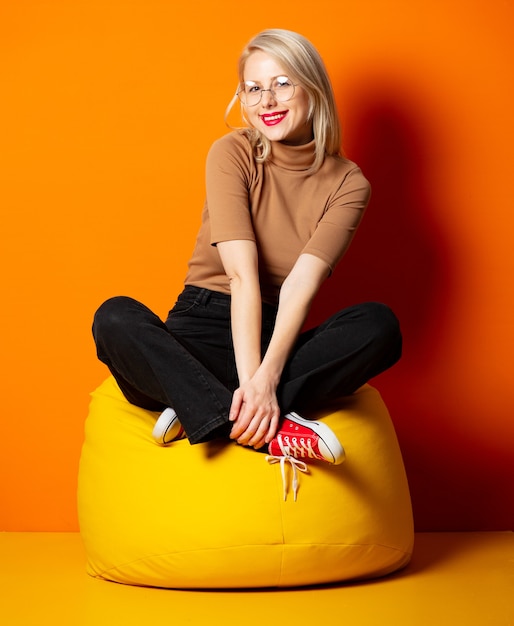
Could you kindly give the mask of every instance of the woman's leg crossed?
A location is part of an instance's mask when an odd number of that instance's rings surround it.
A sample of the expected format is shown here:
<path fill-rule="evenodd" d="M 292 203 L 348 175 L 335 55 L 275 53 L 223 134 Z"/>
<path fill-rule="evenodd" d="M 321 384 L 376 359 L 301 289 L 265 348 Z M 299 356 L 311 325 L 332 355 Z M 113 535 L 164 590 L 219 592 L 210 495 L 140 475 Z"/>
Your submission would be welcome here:
<path fill-rule="evenodd" d="M 402 347 L 402 339 L 398 320 L 392 311 L 386 305 L 372 302 L 348 307 L 332 316 L 318 327 L 302 333 L 284 370 L 279 391 L 279 402 L 284 412 L 316 410 L 338 398 L 352 393 L 370 379 L 386 370 L 400 359 Z"/>
<path fill-rule="evenodd" d="M 97 347 L 98 358 L 108 366 L 124 394 L 130 402 L 150 410 L 159 411 L 169 406 L 175 409 L 191 443 L 198 443 L 220 428 L 228 430 L 228 415 L 232 394 L 210 371 L 177 340 L 156 314 L 139 302 L 129 297 L 115 297 L 105 302 L 96 313 L 93 326 L 93 333 Z"/>

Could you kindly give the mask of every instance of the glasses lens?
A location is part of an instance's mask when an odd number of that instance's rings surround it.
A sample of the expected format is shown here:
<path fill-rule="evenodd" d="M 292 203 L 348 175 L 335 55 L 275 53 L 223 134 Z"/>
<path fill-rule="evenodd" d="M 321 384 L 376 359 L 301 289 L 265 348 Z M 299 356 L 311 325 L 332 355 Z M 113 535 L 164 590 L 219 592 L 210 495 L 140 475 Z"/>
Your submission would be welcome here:
<path fill-rule="evenodd" d="M 252 106 L 256 104 L 260 101 L 262 93 L 262 87 L 256 83 L 252 81 L 247 81 L 241 85 L 238 91 L 238 95 L 242 103 L 249 106 Z"/>
<path fill-rule="evenodd" d="M 294 94 L 294 86 L 291 80 L 288 77 L 282 76 L 275 79 L 273 83 L 272 90 L 274 94 L 277 101 L 284 102 L 291 99 Z"/>

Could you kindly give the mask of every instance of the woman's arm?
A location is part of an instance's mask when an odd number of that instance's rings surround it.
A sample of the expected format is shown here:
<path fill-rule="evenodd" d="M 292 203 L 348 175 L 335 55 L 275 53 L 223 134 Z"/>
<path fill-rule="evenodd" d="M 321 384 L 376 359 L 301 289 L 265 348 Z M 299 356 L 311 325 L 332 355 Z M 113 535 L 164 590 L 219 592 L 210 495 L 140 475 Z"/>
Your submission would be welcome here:
<path fill-rule="evenodd" d="M 238 377 L 240 385 L 249 380 L 258 368 L 261 362 L 261 323 L 262 307 L 258 271 L 258 256 L 255 242 L 247 240 L 221 241 L 217 246 L 225 271 L 229 280 L 231 293 L 231 324 Z"/>
<path fill-rule="evenodd" d="M 271 441 L 277 431 L 280 414 L 278 405 L 270 407 L 255 402 L 262 398 L 266 401 L 271 395 L 275 397 L 276 405 L 276 391 L 286 362 L 307 317 L 312 301 L 330 270 L 326 262 L 311 254 L 301 254 L 281 288 L 275 328 L 269 346 L 263 359 L 253 375 L 238 391 L 246 392 L 250 403 L 244 410 L 238 413 L 231 435 L 239 443 L 258 448 Z"/>

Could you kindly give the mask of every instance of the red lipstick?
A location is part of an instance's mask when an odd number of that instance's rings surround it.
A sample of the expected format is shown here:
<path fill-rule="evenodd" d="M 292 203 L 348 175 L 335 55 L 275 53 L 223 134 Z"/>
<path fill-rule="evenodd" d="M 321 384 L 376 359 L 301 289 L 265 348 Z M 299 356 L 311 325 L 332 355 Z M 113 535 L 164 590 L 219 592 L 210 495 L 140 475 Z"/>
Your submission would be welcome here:
<path fill-rule="evenodd" d="M 287 116 L 287 111 L 281 111 L 283 112 L 272 113 L 268 113 L 260 115 L 261 119 L 266 126 L 273 126 L 278 124 Z"/>

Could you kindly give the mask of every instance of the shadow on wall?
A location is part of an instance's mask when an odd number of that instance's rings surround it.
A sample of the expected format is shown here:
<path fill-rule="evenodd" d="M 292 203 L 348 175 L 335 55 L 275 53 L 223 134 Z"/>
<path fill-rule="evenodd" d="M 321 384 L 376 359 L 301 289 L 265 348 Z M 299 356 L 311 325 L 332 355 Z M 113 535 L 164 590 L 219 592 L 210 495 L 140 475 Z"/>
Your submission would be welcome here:
<path fill-rule="evenodd" d="M 429 122 L 402 94 L 398 94 L 390 87 L 381 87 L 359 92 L 357 105 L 345 133 L 345 149 L 350 158 L 359 164 L 372 186 L 371 203 L 357 234 L 345 258 L 324 286 L 308 320 L 309 325 L 317 324 L 336 310 L 353 303 L 375 300 L 388 304 L 399 318 L 404 338 L 404 353 L 400 362 L 375 381 L 386 401 L 396 426 L 410 482 L 415 516 L 419 530 L 437 528 L 448 515 L 440 510 L 441 495 L 432 493 L 432 479 L 427 479 L 427 463 L 438 476 L 448 475 L 444 458 L 434 467 L 432 455 L 427 449 L 427 442 L 436 437 L 443 417 L 433 415 L 436 402 L 427 389 L 426 374 L 436 368 L 442 354 L 446 312 L 451 301 L 455 269 L 450 246 L 434 206 L 438 194 L 430 186 L 430 173 L 435 165 L 430 160 L 435 147 L 429 132 Z M 454 485 L 448 488 L 454 501 L 458 486 Z M 464 478 L 457 472 L 457 483 Z"/>
<path fill-rule="evenodd" d="M 399 317 L 404 337 L 404 355 L 402 361 L 390 372 L 382 375 L 387 377 L 387 388 L 405 389 L 410 380 L 420 379 L 426 366 L 437 357 L 440 332 L 451 296 L 452 262 L 447 242 L 436 220 L 426 167 L 431 147 L 428 139 L 424 134 L 423 120 L 417 119 L 415 109 L 399 98 L 395 100 L 384 88 L 360 96 L 358 109 L 347 132 L 346 150 L 352 160 L 357 162 L 372 185 L 371 203 L 350 249 L 331 279 L 325 283 L 309 319 L 309 325 L 316 324 L 334 311 L 349 304 L 370 300 L 382 301 L 389 305 Z"/>

